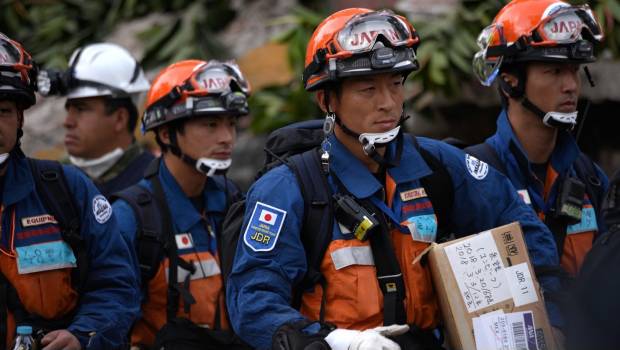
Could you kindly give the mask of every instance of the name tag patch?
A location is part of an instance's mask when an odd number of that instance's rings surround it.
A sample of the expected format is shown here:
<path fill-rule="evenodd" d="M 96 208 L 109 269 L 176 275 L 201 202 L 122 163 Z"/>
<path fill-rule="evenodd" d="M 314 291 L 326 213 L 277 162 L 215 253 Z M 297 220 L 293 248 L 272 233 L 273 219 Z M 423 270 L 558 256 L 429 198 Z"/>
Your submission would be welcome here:
<path fill-rule="evenodd" d="M 21 274 L 26 274 L 51 270 L 76 267 L 76 259 L 70 246 L 65 241 L 55 241 L 51 242 L 37 244 L 16 248 L 18 273 Z"/>
<path fill-rule="evenodd" d="M 255 252 L 264 251 L 270 251 L 274 248 L 285 219 L 287 212 L 278 208 L 259 202 L 257 202 L 251 216 L 244 233 L 244 243 Z"/>
<path fill-rule="evenodd" d="M 414 189 L 403 192 L 400 193 L 401 199 L 403 202 L 412 200 L 424 197 L 427 197 L 424 187 Z"/>
<path fill-rule="evenodd" d="M 431 243 L 435 241 L 437 233 L 437 220 L 435 214 L 430 214 L 426 215 L 420 215 L 411 217 L 407 219 L 406 224 L 411 234 L 414 241 L 418 241 L 422 242 Z"/>
<path fill-rule="evenodd" d="M 595 209 L 591 207 L 582 208 L 582 218 L 580 222 L 576 224 L 567 226 L 567 234 L 573 234 L 592 231 L 598 231 L 598 227 L 596 219 Z"/>
<path fill-rule="evenodd" d="M 26 227 L 37 226 L 47 224 L 57 224 L 57 222 L 53 216 L 48 214 L 44 214 L 42 215 L 22 218 L 21 221 L 22 227 Z"/>

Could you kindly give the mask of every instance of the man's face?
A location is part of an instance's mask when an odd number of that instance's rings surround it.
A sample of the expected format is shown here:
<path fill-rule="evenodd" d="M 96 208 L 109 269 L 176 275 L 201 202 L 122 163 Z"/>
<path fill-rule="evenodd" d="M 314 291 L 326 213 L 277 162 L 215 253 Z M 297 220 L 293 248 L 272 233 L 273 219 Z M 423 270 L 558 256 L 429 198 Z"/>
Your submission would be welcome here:
<path fill-rule="evenodd" d="M 369 76 L 348 78 L 343 80 L 339 97 L 334 96 L 330 98 L 333 110 L 347 127 L 358 133 L 377 133 L 386 132 L 396 127 L 401 117 L 404 98 L 403 76 L 399 73 L 386 73 Z"/>
<path fill-rule="evenodd" d="M 7 100 L 0 100 L 0 154 L 9 153 L 13 148 L 17 141 L 17 131 L 20 126 L 21 128 L 22 120 L 22 115 L 15 102 Z"/>
<path fill-rule="evenodd" d="M 579 74 L 580 65 L 565 63 L 543 63 L 535 62 L 527 65 L 527 77 L 525 91 L 527 98 L 545 112 L 553 111 L 567 113 L 576 111 L 581 84 Z"/>
<path fill-rule="evenodd" d="M 225 160 L 231 158 L 233 148 L 236 138 L 236 118 L 229 116 L 208 116 L 202 117 L 192 118 L 185 122 L 182 132 L 177 133 L 178 145 L 185 154 L 195 159 L 203 158 L 211 158 L 221 160 Z"/>
<path fill-rule="evenodd" d="M 65 106 L 67 113 L 64 124 L 66 131 L 64 142 L 68 153 L 72 156 L 89 159 L 99 158 L 112 150 L 109 145 L 111 140 L 116 140 L 118 133 L 123 130 L 119 126 L 118 118 L 106 114 L 104 97 L 88 97 L 90 98 L 68 99 Z"/>

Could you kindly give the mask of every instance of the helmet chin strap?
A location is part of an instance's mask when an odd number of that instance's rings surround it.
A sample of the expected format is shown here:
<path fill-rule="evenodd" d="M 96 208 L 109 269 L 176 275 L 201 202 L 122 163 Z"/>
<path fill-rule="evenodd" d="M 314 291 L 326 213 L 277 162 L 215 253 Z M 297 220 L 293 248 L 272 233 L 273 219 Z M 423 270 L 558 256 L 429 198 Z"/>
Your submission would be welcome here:
<path fill-rule="evenodd" d="M 569 130 L 573 129 L 577 122 L 578 111 L 566 113 L 553 111 L 545 112 L 529 100 L 525 94 L 525 76 L 523 72 L 519 78 L 519 84 L 515 88 L 502 78 L 499 81 L 501 89 L 507 93 L 511 97 L 520 101 L 521 105 L 540 118 L 543 122 L 547 126 L 565 130 Z"/>
<path fill-rule="evenodd" d="M 176 136 L 176 131 L 170 129 L 170 136 L 171 144 L 168 146 L 172 154 L 178 157 L 187 164 L 193 167 L 199 172 L 204 174 L 210 177 L 216 175 L 224 175 L 232 163 L 232 159 L 221 160 L 203 157 L 196 159 L 185 154 L 178 146 Z"/>
<path fill-rule="evenodd" d="M 399 165 L 403 146 L 402 137 L 401 126 L 405 119 L 402 115 L 397 126 L 389 131 L 381 133 L 368 133 L 358 134 L 347 127 L 336 114 L 335 122 L 340 126 L 344 133 L 356 139 L 361 143 L 364 153 L 372 159 L 382 167 L 394 167 Z M 377 147 L 385 147 L 396 138 L 397 144 L 397 153 L 395 159 L 390 161 L 377 152 Z"/>
<path fill-rule="evenodd" d="M 534 104 L 525 96 L 521 99 L 521 104 L 527 109 L 542 119 L 543 123 L 547 126 L 565 130 L 569 130 L 573 129 L 577 122 L 578 111 L 566 113 L 559 112 L 553 111 L 546 112 L 546 113 Z"/>
<path fill-rule="evenodd" d="M 224 174 L 230 166 L 232 162 L 232 159 L 221 160 L 210 158 L 201 157 L 197 160 L 195 164 L 196 169 L 200 172 L 204 173 L 208 176 L 212 176 L 216 174 Z"/>

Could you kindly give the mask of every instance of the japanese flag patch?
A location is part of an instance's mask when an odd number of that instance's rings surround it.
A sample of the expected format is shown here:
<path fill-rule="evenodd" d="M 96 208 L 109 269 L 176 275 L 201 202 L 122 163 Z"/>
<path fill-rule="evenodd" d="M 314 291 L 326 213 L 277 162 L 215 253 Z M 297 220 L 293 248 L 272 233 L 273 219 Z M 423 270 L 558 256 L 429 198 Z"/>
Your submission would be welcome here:
<path fill-rule="evenodd" d="M 178 249 L 188 249 L 193 247 L 193 245 L 192 238 L 190 233 L 183 233 L 179 234 L 176 234 L 175 237 L 176 244 Z"/>
<path fill-rule="evenodd" d="M 287 212 L 272 206 L 257 201 L 244 233 L 244 243 L 255 252 L 266 251 L 270 251 L 274 248 L 283 225 Z"/>
<path fill-rule="evenodd" d="M 489 168 L 487 163 L 476 158 L 466 153 L 465 157 L 465 161 L 467 169 L 471 176 L 478 180 L 482 180 L 487 176 Z"/>

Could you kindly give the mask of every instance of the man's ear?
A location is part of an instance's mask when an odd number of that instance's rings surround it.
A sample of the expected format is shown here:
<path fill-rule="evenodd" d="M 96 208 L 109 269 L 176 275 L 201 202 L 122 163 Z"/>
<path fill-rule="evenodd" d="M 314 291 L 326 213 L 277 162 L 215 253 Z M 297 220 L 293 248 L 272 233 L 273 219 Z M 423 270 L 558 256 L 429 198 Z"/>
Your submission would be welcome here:
<path fill-rule="evenodd" d="M 331 91 L 326 94 L 326 90 L 320 90 L 316 92 L 315 98 L 316 96 L 316 101 L 322 111 L 326 113 L 328 112 L 335 112 L 335 108 L 334 106 L 338 103 L 336 95 Z"/>
<path fill-rule="evenodd" d="M 129 113 L 127 109 L 122 107 L 121 107 L 117 109 L 117 110 L 113 112 L 113 116 L 115 119 L 114 128 L 116 132 L 121 132 L 128 129 Z"/>
<path fill-rule="evenodd" d="M 501 73 L 500 78 L 510 85 L 513 88 L 517 88 L 519 82 L 517 76 L 514 75 L 510 73 L 504 72 L 505 73 Z"/>
<path fill-rule="evenodd" d="M 22 109 L 18 109 L 17 115 L 18 121 L 18 128 L 23 128 L 24 122 L 24 111 Z"/>
<path fill-rule="evenodd" d="M 327 113 L 327 111 L 325 101 L 326 95 L 324 90 L 320 90 L 315 93 L 315 97 L 317 104 L 318 104 L 320 109 L 325 113 Z"/>
<path fill-rule="evenodd" d="M 165 145 L 169 145 L 171 144 L 170 135 L 170 128 L 166 127 L 161 127 L 156 130 L 156 131 L 159 138 Z"/>

